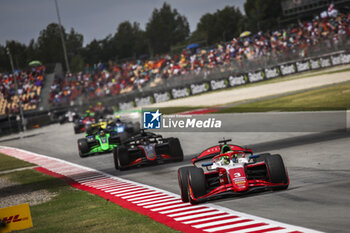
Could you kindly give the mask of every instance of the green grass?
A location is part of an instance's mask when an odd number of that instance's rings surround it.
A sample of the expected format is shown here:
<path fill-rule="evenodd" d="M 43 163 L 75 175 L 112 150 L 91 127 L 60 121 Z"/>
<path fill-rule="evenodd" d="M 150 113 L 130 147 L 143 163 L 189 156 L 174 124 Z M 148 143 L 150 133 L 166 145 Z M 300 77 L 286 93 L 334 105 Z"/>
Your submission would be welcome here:
<path fill-rule="evenodd" d="M 48 202 L 32 206 L 30 208 L 34 227 L 23 231 L 24 232 L 41 232 L 45 233 L 50 232 L 139 232 L 176 232 L 176 231 L 164 225 L 154 221 L 148 217 L 123 208 L 100 197 L 81 190 L 74 189 L 59 179 L 54 178 L 41 173 L 31 169 L 9 173 L 5 175 L 0 175 L 0 177 L 6 177 L 10 180 L 19 183 L 24 186 L 30 187 L 34 190 L 39 190 L 44 189 L 58 194 Z M 4 161 L 8 160 L 5 155 L 0 155 L 0 164 Z"/>
<path fill-rule="evenodd" d="M 10 157 L 11 156 L 6 156 L 0 153 L 0 171 L 3 171 L 15 169 L 19 168 L 26 167 L 34 166 L 34 164 L 28 163 L 23 161 L 16 158 Z"/>
<path fill-rule="evenodd" d="M 218 113 L 245 112 L 288 111 L 294 111 L 335 110 L 339 110 L 350 109 L 350 82 L 346 82 L 348 83 L 339 84 L 332 86 L 322 88 L 289 95 L 280 97 L 272 97 L 268 99 L 264 100 L 251 102 L 249 103 L 235 104 L 231 107 L 222 108 Z"/>

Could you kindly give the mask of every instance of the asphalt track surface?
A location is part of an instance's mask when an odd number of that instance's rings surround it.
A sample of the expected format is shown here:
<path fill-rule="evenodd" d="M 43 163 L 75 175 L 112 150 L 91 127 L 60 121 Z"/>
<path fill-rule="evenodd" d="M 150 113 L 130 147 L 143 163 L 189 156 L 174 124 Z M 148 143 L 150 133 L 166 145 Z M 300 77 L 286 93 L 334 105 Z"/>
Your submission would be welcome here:
<path fill-rule="evenodd" d="M 350 226 L 349 218 L 350 214 L 350 132 L 345 130 L 321 132 L 228 132 L 222 133 L 218 132 L 196 133 L 191 132 L 171 133 L 164 133 L 163 136 L 174 136 L 179 137 L 186 157 L 183 162 L 163 164 L 156 166 L 143 167 L 121 172 L 114 169 L 112 154 L 107 154 L 92 156 L 83 159 L 78 156 L 76 140 L 84 135 L 74 135 L 72 124 L 60 125 L 57 124 L 26 132 L 22 137 L 13 136 L 5 138 L 0 138 L 0 145 L 14 147 L 54 157 L 95 169 L 120 177 L 152 186 L 175 193 L 179 194 L 179 189 L 177 181 L 177 168 L 188 165 L 192 157 L 208 147 L 216 144 L 221 137 L 232 138 L 234 144 L 246 145 L 256 153 L 267 152 L 281 154 L 288 170 L 291 182 L 290 186 L 286 191 L 272 192 L 266 192 L 238 197 L 228 197 L 210 202 L 218 205 L 238 211 L 290 224 L 327 232 L 349 232 Z"/>

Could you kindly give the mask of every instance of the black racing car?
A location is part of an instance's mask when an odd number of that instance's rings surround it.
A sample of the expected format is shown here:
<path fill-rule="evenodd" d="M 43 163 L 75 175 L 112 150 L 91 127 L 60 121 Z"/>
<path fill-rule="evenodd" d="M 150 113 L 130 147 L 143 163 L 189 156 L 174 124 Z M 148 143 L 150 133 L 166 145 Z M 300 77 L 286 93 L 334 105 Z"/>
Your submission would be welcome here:
<path fill-rule="evenodd" d="M 123 142 L 123 144 L 113 149 L 115 168 L 120 170 L 124 170 L 133 167 L 137 167 L 146 164 L 156 164 L 163 163 L 167 161 L 183 161 L 183 152 L 178 138 L 164 138 L 160 135 L 149 132 L 146 132 L 141 128 L 140 133 Z"/>

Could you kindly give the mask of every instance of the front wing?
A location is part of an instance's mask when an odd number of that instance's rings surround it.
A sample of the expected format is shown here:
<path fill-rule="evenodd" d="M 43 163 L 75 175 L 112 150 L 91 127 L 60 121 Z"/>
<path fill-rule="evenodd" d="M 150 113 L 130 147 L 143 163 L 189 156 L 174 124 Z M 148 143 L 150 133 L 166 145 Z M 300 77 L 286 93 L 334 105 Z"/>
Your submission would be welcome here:
<path fill-rule="evenodd" d="M 202 196 L 196 198 L 193 194 L 192 190 L 189 184 L 188 183 L 191 197 L 195 202 L 204 202 L 209 200 L 216 199 L 220 198 L 224 196 L 239 196 L 246 195 L 252 193 L 261 191 L 270 190 L 274 188 L 282 187 L 286 185 L 287 184 L 281 183 L 273 183 L 263 180 L 248 180 L 249 188 L 247 191 L 240 192 L 236 192 L 232 184 L 229 184 L 221 185 L 211 190 L 206 194 Z"/>
<path fill-rule="evenodd" d="M 101 149 L 103 148 L 99 145 L 96 145 L 90 148 L 89 152 L 85 153 L 81 153 L 84 155 L 90 155 L 104 153 L 108 153 L 114 151 L 112 150 L 118 146 L 117 144 L 110 144 L 108 149 Z"/>

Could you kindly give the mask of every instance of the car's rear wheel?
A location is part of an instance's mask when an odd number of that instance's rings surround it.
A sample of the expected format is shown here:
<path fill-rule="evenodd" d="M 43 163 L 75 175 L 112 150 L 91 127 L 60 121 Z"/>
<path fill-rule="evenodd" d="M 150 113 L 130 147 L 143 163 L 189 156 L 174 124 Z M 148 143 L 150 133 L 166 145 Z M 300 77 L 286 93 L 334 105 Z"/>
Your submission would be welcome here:
<path fill-rule="evenodd" d="M 258 155 L 260 156 L 256 158 L 255 157 L 255 162 L 258 162 L 265 161 L 265 159 L 266 157 L 272 155 L 269 153 L 263 153 Z"/>
<path fill-rule="evenodd" d="M 113 148 L 112 154 L 113 152 L 113 157 L 115 168 L 116 169 L 118 170 L 119 168 L 117 156 L 117 148 Z"/>
<path fill-rule="evenodd" d="M 89 148 L 87 140 L 84 138 L 80 139 L 78 139 L 78 144 L 79 156 L 82 157 L 87 157 L 87 155 L 88 154 L 85 154 L 89 152 Z"/>
<path fill-rule="evenodd" d="M 121 143 L 127 140 L 127 138 L 128 140 L 130 136 L 129 135 L 127 132 L 121 132 L 123 133 L 119 133 L 117 134 L 119 138 L 120 143 Z"/>
<path fill-rule="evenodd" d="M 123 145 L 122 145 L 115 148 L 114 148 L 113 152 L 115 168 L 120 170 L 124 170 L 127 168 L 124 166 L 128 165 L 129 161 L 129 157 L 127 148 Z"/>
<path fill-rule="evenodd" d="M 80 127 L 78 125 L 74 125 L 74 132 L 75 134 L 79 134 L 80 132 Z"/>
<path fill-rule="evenodd" d="M 63 124 L 65 121 L 65 117 L 63 116 L 59 116 L 59 120 L 58 118 L 59 124 Z"/>
<path fill-rule="evenodd" d="M 172 157 L 176 158 L 176 161 L 183 161 L 183 157 L 184 157 L 180 142 L 178 138 L 168 138 L 169 152 L 169 153 Z"/>
<path fill-rule="evenodd" d="M 181 198 L 183 202 L 189 202 L 188 193 L 188 170 L 193 167 L 192 166 L 188 166 L 186 167 L 182 167 L 178 169 L 178 180 L 180 188 L 181 194 Z"/>
<path fill-rule="evenodd" d="M 93 126 L 92 128 L 91 124 L 86 124 L 85 127 L 85 132 L 90 135 L 93 133 Z"/>
<path fill-rule="evenodd" d="M 288 176 L 288 174 L 285 168 L 282 158 L 279 154 L 273 154 L 275 155 L 266 156 L 265 161 L 268 171 L 271 184 L 272 183 L 278 183 L 282 185 L 280 185 L 272 188 L 275 190 L 288 188 L 289 181 Z"/>
<path fill-rule="evenodd" d="M 198 198 L 206 194 L 206 184 L 205 177 L 203 169 L 194 167 L 191 167 L 188 171 L 188 185 L 189 183 L 188 192 L 189 200 L 191 204 L 197 204 L 201 201 L 196 198 Z M 195 198 L 192 198 L 192 194 L 193 196 Z"/>

